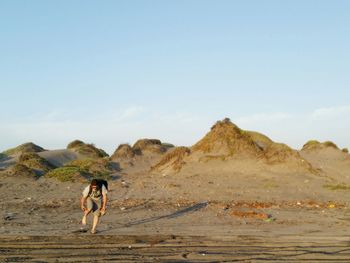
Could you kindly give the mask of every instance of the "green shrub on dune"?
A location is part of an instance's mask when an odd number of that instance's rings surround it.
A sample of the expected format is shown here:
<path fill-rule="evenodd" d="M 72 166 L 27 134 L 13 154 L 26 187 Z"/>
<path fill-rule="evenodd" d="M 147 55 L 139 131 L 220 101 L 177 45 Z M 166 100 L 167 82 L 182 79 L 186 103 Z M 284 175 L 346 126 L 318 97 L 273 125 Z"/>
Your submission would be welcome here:
<path fill-rule="evenodd" d="M 3 153 L 0 153 L 0 160 L 1 160 L 7 157 L 7 155 Z"/>
<path fill-rule="evenodd" d="M 75 167 L 88 174 L 92 177 L 97 178 L 110 179 L 113 171 L 113 169 L 108 159 L 100 158 L 98 159 L 89 159 L 75 160 L 65 165 L 65 167 Z"/>
<path fill-rule="evenodd" d="M 52 170 L 45 175 L 45 176 L 50 178 L 54 178 L 62 182 L 67 182 L 84 181 L 89 178 L 89 174 L 88 174 L 77 167 L 70 166 L 72 167 L 62 167 Z"/>

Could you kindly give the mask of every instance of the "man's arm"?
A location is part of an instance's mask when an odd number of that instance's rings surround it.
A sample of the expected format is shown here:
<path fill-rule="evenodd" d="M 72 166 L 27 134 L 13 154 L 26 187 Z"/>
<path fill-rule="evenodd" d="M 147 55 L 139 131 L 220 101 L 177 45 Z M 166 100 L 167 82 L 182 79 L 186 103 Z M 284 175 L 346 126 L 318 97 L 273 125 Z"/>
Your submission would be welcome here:
<path fill-rule="evenodd" d="M 106 210 L 107 200 L 107 195 L 108 194 L 104 193 L 102 195 L 102 204 L 101 211 L 103 214 Z"/>
<path fill-rule="evenodd" d="M 87 199 L 87 197 L 82 196 L 81 201 L 81 208 L 84 212 L 86 210 L 85 203 Z"/>

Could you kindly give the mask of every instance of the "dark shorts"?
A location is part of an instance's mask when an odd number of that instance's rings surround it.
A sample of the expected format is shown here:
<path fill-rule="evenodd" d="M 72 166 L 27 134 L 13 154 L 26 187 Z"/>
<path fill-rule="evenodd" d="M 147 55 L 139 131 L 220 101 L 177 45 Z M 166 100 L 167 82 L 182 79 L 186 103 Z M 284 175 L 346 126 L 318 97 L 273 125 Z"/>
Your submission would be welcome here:
<path fill-rule="evenodd" d="M 100 216 L 100 212 L 102 200 L 100 199 L 96 200 L 89 197 L 88 196 L 86 203 L 87 201 L 87 209 L 92 211 L 94 215 L 99 216 Z"/>

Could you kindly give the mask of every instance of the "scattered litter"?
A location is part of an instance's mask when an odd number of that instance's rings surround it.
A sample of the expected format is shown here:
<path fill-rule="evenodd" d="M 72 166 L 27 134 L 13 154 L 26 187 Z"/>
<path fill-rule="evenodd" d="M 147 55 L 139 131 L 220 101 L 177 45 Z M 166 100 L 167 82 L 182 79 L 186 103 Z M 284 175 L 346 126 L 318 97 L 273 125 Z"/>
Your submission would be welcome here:
<path fill-rule="evenodd" d="M 4 217 L 4 220 L 11 221 L 9 220 L 14 220 L 15 218 L 15 213 L 6 213 Z"/>
<path fill-rule="evenodd" d="M 243 218 L 250 218 L 261 219 L 265 220 L 271 218 L 271 215 L 262 212 L 250 211 L 237 211 L 235 210 L 230 213 L 231 216 Z"/>
<path fill-rule="evenodd" d="M 85 233 L 89 230 L 86 228 L 81 227 L 80 229 L 73 231 L 71 232 L 74 233 Z"/>

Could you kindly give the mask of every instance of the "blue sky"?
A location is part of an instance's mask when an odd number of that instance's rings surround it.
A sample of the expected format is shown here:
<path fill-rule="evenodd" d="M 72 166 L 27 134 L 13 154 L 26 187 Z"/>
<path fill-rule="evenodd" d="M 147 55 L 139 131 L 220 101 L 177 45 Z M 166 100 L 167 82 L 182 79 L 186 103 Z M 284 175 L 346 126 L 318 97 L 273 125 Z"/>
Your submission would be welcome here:
<path fill-rule="evenodd" d="M 261 132 L 278 141 L 299 149 L 308 139 L 332 140 L 341 147 L 350 147 L 350 88 L 350 30 L 350 1 L 223 1 L 193 0 L 161 1 L 144 0 L 106 1 L 0 1 L 0 112 L 0 151 L 31 140 L 48 149 L 64 148 L 69 142 L 77 138 L 93 143 L 112 153 L 120 143 L 133 143 L 140 138 L 156 138 L 179 145 L 191 145 L 203 137 L 215 121 L 228 117 L 242 128 Z"/>

